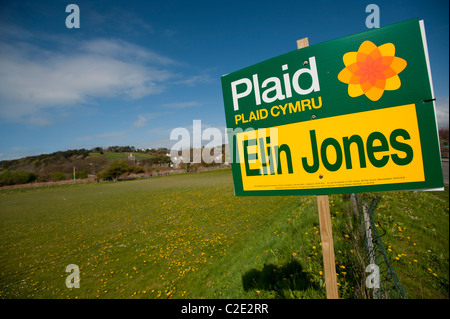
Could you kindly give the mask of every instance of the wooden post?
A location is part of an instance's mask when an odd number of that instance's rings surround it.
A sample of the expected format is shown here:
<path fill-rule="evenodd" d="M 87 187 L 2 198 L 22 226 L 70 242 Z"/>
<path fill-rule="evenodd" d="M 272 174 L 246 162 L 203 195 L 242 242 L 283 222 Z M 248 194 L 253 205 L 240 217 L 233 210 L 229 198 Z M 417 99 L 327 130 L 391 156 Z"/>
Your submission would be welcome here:
<path fill-rule="evenodd" d="M 299 49 L 309 46 L 309 41 L 307 37 L 297 40 L 297 48 Z"/>
<path fill-rule="evenodd" d="M 333 241 L 331 219 L 330 215 L 329 200 L 328 195 L 318 195 L 317 198 L 318 209 L 319 219 L 319 224 L 321 239 L 321 244 L 323 257 L 324 271 L 325 283 L 326 285 L 327 299 L 338 299 L 337 280 L 335 264 L 334 246 Z"/>
<path fill-rule="evenodd" d="M 319 224 L 321 239 L 321 243 L 323 258 L 324 270 L 324 274 L 326 287 L 327 299 L 338 299 L 337 278 L 336 274 L 334 248 L 330 213 L 329 200 L 328 195 L 318 195 L 317 200 L 319 219 Z M 297 48 L 300 49 L 309 46 L 308 37 L 297 40 Z"/>

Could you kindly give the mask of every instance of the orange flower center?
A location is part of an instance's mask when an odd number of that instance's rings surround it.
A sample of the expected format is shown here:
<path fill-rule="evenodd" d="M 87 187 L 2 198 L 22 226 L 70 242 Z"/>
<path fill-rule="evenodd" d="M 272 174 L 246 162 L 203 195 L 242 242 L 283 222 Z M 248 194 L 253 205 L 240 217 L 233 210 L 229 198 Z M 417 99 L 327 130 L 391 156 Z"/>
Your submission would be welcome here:
<path fill-rule="evenodd" d="M 356 63 L 359 69 L 355 71 L 355 75 L 361 77 L 361 83 L 369 82 L 371 85 L 375 85 L 378 80 L 385 80 L 387 76 L 383 73 L 390 67 L 382 63 L 383 61 L 382 57 L 373 59 L 370 55 L 366 57 L 365 61 L 360 61 Z"/>

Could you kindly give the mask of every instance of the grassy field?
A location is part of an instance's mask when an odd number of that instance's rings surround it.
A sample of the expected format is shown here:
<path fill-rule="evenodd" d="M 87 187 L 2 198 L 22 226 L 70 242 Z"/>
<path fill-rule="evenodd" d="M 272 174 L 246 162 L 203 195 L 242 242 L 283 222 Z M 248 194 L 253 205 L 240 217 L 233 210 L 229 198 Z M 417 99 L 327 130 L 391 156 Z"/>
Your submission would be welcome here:
<path fill-rule="evenodd" d="M 325 292 L 316 201 L 315 196 L 283 197 L 235 197 L 230 169 L 196 174 L 184 174 L 124 182 L 110 183 L 67 185 L 23 191 L 0 192 L 0 298 L 325 298 Z M 411 298 L 448 298 L 449 245 L 448 188 L 439 194 L 406 192 L 384 193 L 376 217 L 387 232 L 383 238 L 395 269 Z M 350 222 L 353 218 L 350 202 L 345 195 L 332 195 L 330 199 L 340 298 L 359 298 L 364 271 L 359 262 L 360 254 L 352 241 Z M 69 263 L 80 266 L 80 289 L 67 289 L 65 283 L 68 274 L 64 270 Z"/>

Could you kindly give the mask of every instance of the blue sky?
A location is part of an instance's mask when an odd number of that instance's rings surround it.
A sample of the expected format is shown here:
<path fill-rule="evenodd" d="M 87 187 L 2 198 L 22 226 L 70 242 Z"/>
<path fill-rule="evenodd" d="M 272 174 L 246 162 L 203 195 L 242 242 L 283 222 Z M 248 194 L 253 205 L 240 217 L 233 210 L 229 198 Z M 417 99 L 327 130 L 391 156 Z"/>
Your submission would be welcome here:
<path fill-rule="evenodd" d="M 255 1 L 240 0 L 210 1 L 97 1 L 3 0 L 0 5 L 0 160 L 10 159 L 72 149 L 128 145 L 140 148 L 171 147 L 177 141 L 170 141 L 170 132 L 177 127 L 191 128 L 194 120 L 201 120 L 203 127 L 216 127 L 224 131 L 225 121 L 220 76 L 296 49 L 296 40 L 308 36 L 310 45 L 367 30 L 365 7 L 371 3 L 379 5 L 381 26 L 417 17 L 425 21 L 439 125 L 448 126 L 449 92 L 449 25 L 448 0 L 407 1 Z M 80 29 L 66 29 L 66 5 L 76 3 L 80 9 Z"/>

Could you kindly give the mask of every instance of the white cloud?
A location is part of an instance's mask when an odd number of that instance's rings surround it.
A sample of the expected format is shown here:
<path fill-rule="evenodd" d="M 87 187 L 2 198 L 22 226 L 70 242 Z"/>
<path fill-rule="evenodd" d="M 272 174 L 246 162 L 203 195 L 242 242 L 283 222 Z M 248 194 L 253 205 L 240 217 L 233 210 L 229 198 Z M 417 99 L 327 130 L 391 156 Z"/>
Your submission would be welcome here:
<path fill-rule="evenodd" d="M 148 120 L 148 118 L 142 115 L 138 115 L 138 119 L 134 124 L 133 126 L 138 128 L 143 127 Z"/>
<path fill-rule="evenodd" d="M 43 154 L 45 151 L 41 148 L 34 148 L 26 149 L 22 147 L 13 147 L 11 148 L 12 152 L 2 153 L 0 155 L 0 161 L 17 159 L 35 155 L 38 154 Z"/>
<path fill-rule="evenodd" d="M 436 104 L 436 115 L 439 128 L 440 127 L 449 127 L 449 97 L 438 97 L 437 96 L 435 106 Z"/>
<path fill-rule="evenodd" d="M 133 124 L 133 127 L 137 128 L 144 127 L 149 120 L 158 118 L 165 115 L 172 113 L 170 112 L 155 112 L 153 113 L 140 114 L 139 113 L 138 118 Z"/>
<path fill-rule="evenodd" d="M 137 59 L 145 63 L 166 64 L 166 65 L 173 64 L 177 64 L 177 62 L 169 58 L 142 47 L 119 39 L 113 40 L 100 38 L 95 40 L 87 41 L 82 44 L 81 49 L 86 52 L 103 56 L 113 57 L 126 60 Z"/>
<path fill-rule="evenodd" d="M 200 83 L 210 83 L 213 81 L 209 75 L 205 74 L 201 75 L 193 75 L 186 78 L 180 80 L 175 83 L 177 84 L 184 85 L 192 87 Z"/>
<path fill-rule="evenodd" d="M 163 92 L 167 86 L 167 81 L 178 76 L 167 67 L 175 62 L 170 59 L 141 47 L 119 40 L 99 39 L 83 42 L 76 48 L 50 51 L 42 49 L 20 39 L 12 43 L 4 41 L 0 43 L 0 117 L 11 121 L 22 122 L 38 125 L 48 125 L 52 118 L 48 116 L 54 109 L 69 107 L 79 103 L 91 103 L 96 98 L 109 98 L 116 97 L 134 99 Z M 58 42 L 54 45 L 58 49 Z"/>
<path fill-rule="evenodd" d="M 185 108 L 194 107 L 202 105 L 200 102 L 194 101 L 190 101 L 186 102 L 182 102 L 166 103 L 161 105 L 162 107 L 169 108 L 174 108 L 178 109 L 181 108 Z"/>

